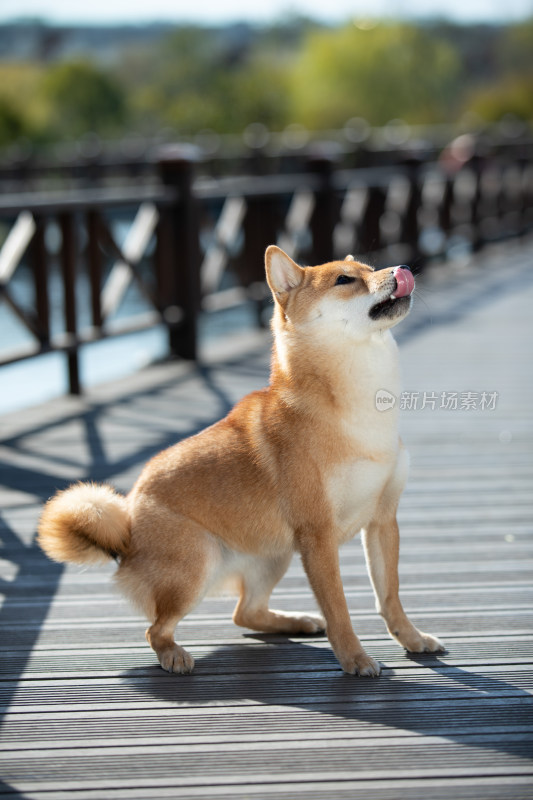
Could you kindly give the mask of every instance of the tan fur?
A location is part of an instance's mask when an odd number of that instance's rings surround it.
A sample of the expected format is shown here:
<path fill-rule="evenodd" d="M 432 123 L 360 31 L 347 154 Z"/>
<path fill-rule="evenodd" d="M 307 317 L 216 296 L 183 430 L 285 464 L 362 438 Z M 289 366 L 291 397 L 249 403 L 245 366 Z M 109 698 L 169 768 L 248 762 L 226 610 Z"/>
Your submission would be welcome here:
<path fill-rule="evenodd" d="M 438 639 L 418 631 L 406 617 L 398 596 L 398 531 L 396 511 L 407 473 L 407 456 L 397 434 L 397 408 L 382 412 L 375 408 L 376 391 L 385 390 L 398 395 L 399 385 L 396 346 L 389 329 L 409 311 L 410 299 L 396 300 L 388 315 L 373 319 L 369 310 L 389 297 L 397 285 L 391 269 L 376 272 L 350 257 L 313 268 L 301 268 L 274 245 L 266 251 L 266 274 L 276 304 L 273 319 L 274 345 L 270 386 L 243 398 L 223 420 L 157 455 L 149 462 L 126 499 L 99 485 L 75 486 L 56 496 L 45 507 L 39 528 L 39 542 L 52 558 L 82 562 L 100 555 L 119 555 L 118 584 L 153 622 L 146 635 L 165 670 L 188 673 L 195 662 L 174 640 L 174 627 L 205 595 L 235 581 L 241 593 L 234 615 L 235 623 L 263 632 L 316 633 L 325 629 L 342 668 L 349 673 L 379 675 L 379 665 L 365 652 L 353 631 L 341 581 L 338 552 L 341 544 L 361 530 L 378 610 L 383 615 L 391 635 L 404 647 L 416 651 L 443 649 Z M 271 591 L 284 573 L 294 552 L 298 551 L 324 617 L 275 611 L 268 606 Z M 354 280 L 337 286 L 339 274 Z"/>
<path fill-rule="evenodd" d="M 102 485 L 80 483 L 60 492 L 50 499 L 44 508 L 39 526 L 38 541 L 49 557 L 60 562 L 71 562 L 80 564 L 103 561 L 111 557 L 125 554 L 130 540 L 130 521 L 125 499 L 108 486 Z"/>

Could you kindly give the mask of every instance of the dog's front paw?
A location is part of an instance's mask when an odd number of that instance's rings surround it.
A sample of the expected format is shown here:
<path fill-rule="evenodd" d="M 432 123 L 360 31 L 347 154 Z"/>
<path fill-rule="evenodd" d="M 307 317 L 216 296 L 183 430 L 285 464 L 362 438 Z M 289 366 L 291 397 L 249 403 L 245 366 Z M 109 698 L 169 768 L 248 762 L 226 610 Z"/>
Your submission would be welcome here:
<path fill-rule="evenodd" d="M 157 654 L 162 668 L 168 672 L 180 674 L 187 674 L 191 673 L 194 667 L 194 660 L 190 654 L 183 648 L 176 644 L 172 647 L 166 648 Z"/>
<path fill-rule="evenodd" d="M 337 657 L 343 670 L 348 674 L 357 675 L 364 677 L 376 677 L 380 675 L 381 667 L 377 661 L 363 651 L 360 651 L 355 654 L 348 656 Z"/>
<path fill-rule="evenodd" d="M 427 652 L 444 652 L 446 649 L 444 643 L 434 636 L 418 631 L 413 635 L 409 636 L 406 642 L 400 642 L 408 652 L 418 653 Z"/>

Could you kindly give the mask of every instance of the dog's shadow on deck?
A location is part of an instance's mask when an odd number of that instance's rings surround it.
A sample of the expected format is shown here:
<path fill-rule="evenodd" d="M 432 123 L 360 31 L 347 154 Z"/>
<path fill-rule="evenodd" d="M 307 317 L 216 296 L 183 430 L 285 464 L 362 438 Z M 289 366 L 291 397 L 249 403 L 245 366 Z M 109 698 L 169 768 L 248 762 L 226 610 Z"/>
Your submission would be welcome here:
<path fill-rule="evenodd" d="M 335 718 L 354 721 L 354 727 L 368 722 L 368 732 L 375 736 L 386 726 L 389 736 L 396 731 L 441 737 L 461 744 L 530 759 L 532 740 L 528 736 L 528 711 L 531 696 L 520 687 L 492 677 L 479 665 L 475 672 L 448 664 L 435 654 L 405 654 L 405 668 L 389 669 L 385 664 L 380 678 L 361 678 L 343 674 L 329 646 L 322 640 L 315 643 L 297 642 L 278 636 L 248 635 L 248 643 L 221 646 L 198 658 L 193 675 L 181 676 L 166 674 L 159 666 L 134 668 L 120 674 L 134 692 L 180 708 L 220 708 L 235 705 L 263 705 L 304 710 L 309 713 L 309 730 L 321 731 L 326 738 L 329 731 L 335 731 Z"/>

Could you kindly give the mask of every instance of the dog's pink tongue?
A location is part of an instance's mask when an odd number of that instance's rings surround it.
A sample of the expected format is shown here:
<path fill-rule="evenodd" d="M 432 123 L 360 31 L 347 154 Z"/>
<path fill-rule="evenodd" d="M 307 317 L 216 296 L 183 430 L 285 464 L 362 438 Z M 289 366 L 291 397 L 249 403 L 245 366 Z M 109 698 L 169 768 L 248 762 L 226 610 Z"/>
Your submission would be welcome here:
<path fill-rule="evenodd" d="M 393 274 L 397 283 L 397 288 L 392 294 L 393 297 L 398 298 L 410 295 L 414 288 L 414 279 L 410 270 L 401 266 L 394 267 Z"/>

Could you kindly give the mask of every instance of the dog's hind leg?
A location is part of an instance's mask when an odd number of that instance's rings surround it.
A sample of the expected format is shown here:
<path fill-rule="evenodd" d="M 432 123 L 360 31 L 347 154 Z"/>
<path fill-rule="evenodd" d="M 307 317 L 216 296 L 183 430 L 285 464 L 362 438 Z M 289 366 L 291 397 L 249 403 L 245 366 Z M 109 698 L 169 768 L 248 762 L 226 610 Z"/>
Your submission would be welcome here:
<path fill-rule="evenodd" d="M 190 571 L 184 574 L 184 570 L 180 570 L 177 563 L 175 580 L 171 583 L 159 584 L 153 591 L 153 605 L 154 611 L 150 618 L 154 621 L 146 632 L 146 639 L 155 652 L 162 667 L 166 671 L 181 674 L 188 674 L 193 670 L 194 660 L 190 654 L 174 640 L 175 629 L 180 620 L 196 607 L 204 596 L 208 577 L 201 570 L 196 574 Z"/>
<path fill-rule="evenodd" d="M 145 508 L 142 514 L 138 513 L 132 532 L 132 547 L 122 562 L 116 576 L 119 587 L 141 608 L 152 623 L 146 632 L 147 641 L 155 652 L 163 669 L 180 674 L 190 673 L 195 665 L 191 655 L 174 641 L 174 632 L 179 621 L 195 608 L 204 597 L 220 560 L 220 551 L 210 534 L 194 522 L 178 514 L 159 509 L 157 515 Z"/>
<path fill-rule="evenodd" d="M 178 604 L 174 606 L 166 604 L 159 606 L 154 623 L 146 631 L 147 640 L 157 656 L 162 668 L 167 671 L 182 674 L 188 674 L 194 669 L 194 659 L 186 650 L 174 641 L 174 631 L 179 621 L 186 613 Z"/>
<path fill-rule="evenodd" d="M 189 674 L 194 666 L 194 659 L 186 650 L 174 641 L 174 632 L 178 622 L 194 609 L 203 598 L 209 585 L 212 575 L 216 570 L 216 559 L 212 557 L 212 549 L 207 542 L 202 548 L 200 535 L 189 549 L 195 552 L 197 559 L 196 564 L 191 564 L 188 557 L 176 558 L 176 549 L 171 563 L 172 579 L 165 582 L 157 585 L 153 593 L 154 608 L 153 623 L 146 632 L 147 641 L 155 652 L 163 669 L 167 671 L 182 674 Z"/>
<path fill-rule="evenodd" d="M 323 618 L 317 615 L 286 612 L 270 609 L 268 604 L 272 590 L 287 570 L 292 553 L 283 556 L 269 559 L 261 558 L 256 559 L 252 568 L 246 570 L 246 574 L 241 574 L 241 590 L 240 597 L 234 612 L 233 620 L 237 625 L 266 633 L 295 633 L 315 634 L 325 631 L 325 623 Z"/>

